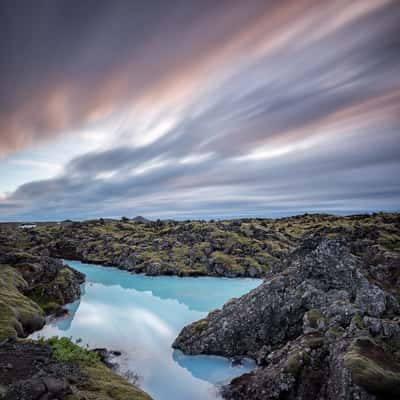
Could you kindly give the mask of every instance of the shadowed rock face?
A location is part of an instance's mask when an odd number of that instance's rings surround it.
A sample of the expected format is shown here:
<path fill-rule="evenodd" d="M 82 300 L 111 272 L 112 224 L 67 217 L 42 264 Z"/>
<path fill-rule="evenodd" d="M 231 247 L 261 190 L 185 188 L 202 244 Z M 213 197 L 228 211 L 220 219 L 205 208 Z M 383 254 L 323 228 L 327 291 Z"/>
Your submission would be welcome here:
<path fill-rule="evenodd" d="M 185 327 L 172 345 L 189 354 L 216 354 L 228 356 L 246 355 L 255 358 L 259 366 L 254 372 L 235 379 L 224 391 L 224 397 L 231 399 L 354 399 L 397 398 L 398 392 L 394 389 L 400 378 L 400 341 L 399 306 L 397 300 L 382 288 L 367 279 L 368 271 L 360 258 L 351 253 L 351 247 L 346 240 L 324 238 L 318 235 L 310 235 L 284 261 L 273 268 L 262 285 L 240 298 L 231 300 L 220 310 L 212 312 L 204 319 Z M 369 338 L 362 355 L 357 340 L 363 337 Z M 360 371 L 360 366 L 368 365 L 368 380 Z M 374 346 L 374 358 L 365 348 Z M 393 346 L 397 349 L 393 356 Z"/>

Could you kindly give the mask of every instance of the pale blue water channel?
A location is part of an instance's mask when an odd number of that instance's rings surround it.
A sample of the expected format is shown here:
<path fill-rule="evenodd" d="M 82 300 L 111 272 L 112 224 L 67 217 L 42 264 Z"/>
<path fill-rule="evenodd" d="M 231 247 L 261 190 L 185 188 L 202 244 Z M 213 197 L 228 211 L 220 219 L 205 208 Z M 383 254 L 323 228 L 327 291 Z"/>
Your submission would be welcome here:
<path fill-rule="evenodd" d="M 67 306 L 70 311 L 66 317 L 50 321 L 43 329 L 31 336 L 36 337 L 66 336 L 82 340 L 81 345 L 87 345 L 91 348 L 102 347 L 121 351 L 122 355 L 114 359 L 120 364 L 119 371 L 124 374 L 131 370 L 139 376 L 138 384 L 156 400 L 205 400 L 219 398 L 217 387 L 228 382 L 234 377 L 249 371 L 255 366 L 251 360 L 244 360 L 241 365 L 233 366 L 231 360 L 225 358 L 212 356 L 187 356 L 171 347 L 172 342 L 184 326 L 205 316 L 209 311 L 221 307 L 229 298 L 241 296 L 260 284 L 261 280 L 254 279 L 204 278 L 152 277 L 141 275 L 135 275 L 114 268 L 97 266 L 68 260 L 68 265 L 86 274 L 86 282 L 82 287 L 82 295 L 80 300 Z"/>

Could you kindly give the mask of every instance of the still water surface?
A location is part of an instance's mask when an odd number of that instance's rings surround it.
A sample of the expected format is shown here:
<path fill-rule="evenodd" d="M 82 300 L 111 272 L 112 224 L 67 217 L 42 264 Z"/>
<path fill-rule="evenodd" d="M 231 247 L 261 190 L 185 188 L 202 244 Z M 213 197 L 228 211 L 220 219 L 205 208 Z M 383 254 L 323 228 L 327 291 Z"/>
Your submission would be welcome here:
<path fill-rule="evenodd" d="M 66 317 L 52 321 L 32 337 L 66 336 L 81 340 L 91 348 L 100 347 L 122 351 L 122 355 L 116 359 L 120 365 L 120 373 L 125 374 L 130 371 L 136 373 L 139 377 L 138 384 L 156 400 L 206 400 L 218 398 L 217 387 L 233 378 L 252 369 L 255 364 L 250 360 L 245 360 L 240 366 L 232 366 L 231 360 L 222 357 L 206 356 L 187 356 L 171 347 L 172 342 L 184 326 L 203 317 L 210 311 L 221 306 L 231 297 L 238 297 L 259 285 L 262 280 L 252 279 L 155 277 L 135 275 L 113 268 L 108 268 L 68 260 L 70 266 L 86 274 L 86 282 L 82 287 L 81 299 L 67 306 L 70 312 Z"/>

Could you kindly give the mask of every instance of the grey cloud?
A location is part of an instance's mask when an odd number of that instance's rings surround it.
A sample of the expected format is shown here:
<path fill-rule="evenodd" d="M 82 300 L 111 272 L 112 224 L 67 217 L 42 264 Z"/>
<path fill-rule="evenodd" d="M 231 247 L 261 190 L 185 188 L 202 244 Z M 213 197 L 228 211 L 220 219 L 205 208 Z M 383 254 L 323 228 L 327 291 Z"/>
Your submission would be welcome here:
<path fill-rule="evenodd" d="M 229 76 L 210 84 L 203 94 L 185 104 L 179 123 L 155 142 L 141 147 L 123 146 L 121 137 L 133 134 L 136 127 L 127 124 L 113 146 L 77 157 L 69 162 L 61 175 L 53 179 L 28 183 L 20 187 L 0 205 L 0 214 L 7 218 L 54 219 L 70 217 L 76 218 L 128 214 L 141 214 L 166 217 L 250 215 L 277 215 L 306 211 L 342 212 L 398 209 L 400 197 L 400 119 L 400 84 L 396 71 L 400 66 L 397 37 L 400 8 L 393 2 L 351 22 L 316 40 L 307 40 L 319 31 L 305 23 L 302 38 L 246 63 L 240 63 Z M 257 160 L 247 156 L 260 148 L 271 149 L 272 156 Z M 135 175 L 133 170 L 161 160 L 163 165 Z M 187 157 L 209 153 L 208 158 L 192 164 L 181 162 Z M 293 145 L 286 154 L 274 155 L 275 149 Z M 303 141 L 314 138 L 318 141 L 308 147 L 302 148 Z M 101 48 L 94 48 L 94 57 L 102 57 Z M 101 173 L 114 172 L 111 178 L 103 178 Z M 206 22 L 209 14 L 203 9 L 202 17 Z"/>

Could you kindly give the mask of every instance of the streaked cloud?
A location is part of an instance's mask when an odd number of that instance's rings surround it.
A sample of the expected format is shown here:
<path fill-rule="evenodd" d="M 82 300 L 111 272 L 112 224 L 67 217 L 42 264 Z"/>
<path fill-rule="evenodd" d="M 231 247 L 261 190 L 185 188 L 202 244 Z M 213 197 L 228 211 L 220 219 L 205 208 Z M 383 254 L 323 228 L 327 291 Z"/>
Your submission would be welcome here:
<path fill-rule="evenodd" d="M 143 214 L 155 217 L 254 215 L 276 215 L 306 211 L 342 212 L 397 209 L 400 198 L 399 168 L 400 164 L 400 55 L 398 39 L 400 35 L 400 7 L 397 1 L 372 0 L 327 2 L 302 0 L 298 1 L 145 2 L 84 2 L 78 12 L 62 1 L 33 10 L 25 4 L 11 3 L 4 6 L 9 35 L 1 54 L 7 61 L 0 69 L 0 78 L 5 89 L 0 96 L 0 152 L 6 159 L 28 150 L 33 153 L 45 143 L 55 151 L 71 151 L 58 145 L 63 137 L 73 137 L 76 143 L 69 161 L 51 169 L 52 161 L 26 157 L 12 162 L 21 166 L 53 170 L 41 179 L 28 179 L 0 200 L 0 214 L 5 218 L 56 219 L 128 214 Z M 20 44 L 31 31 L 22 22 L 36 29 L 44 12 L 48 22 L 33 36 L 30 45 Z M 22 71 L 21 52 L 26 56 L 30 71 Z M 22 17 L 17 11 L 22 9 L 32 14 Z M 21 73 L 20 83 L 11 79 Z"/>

